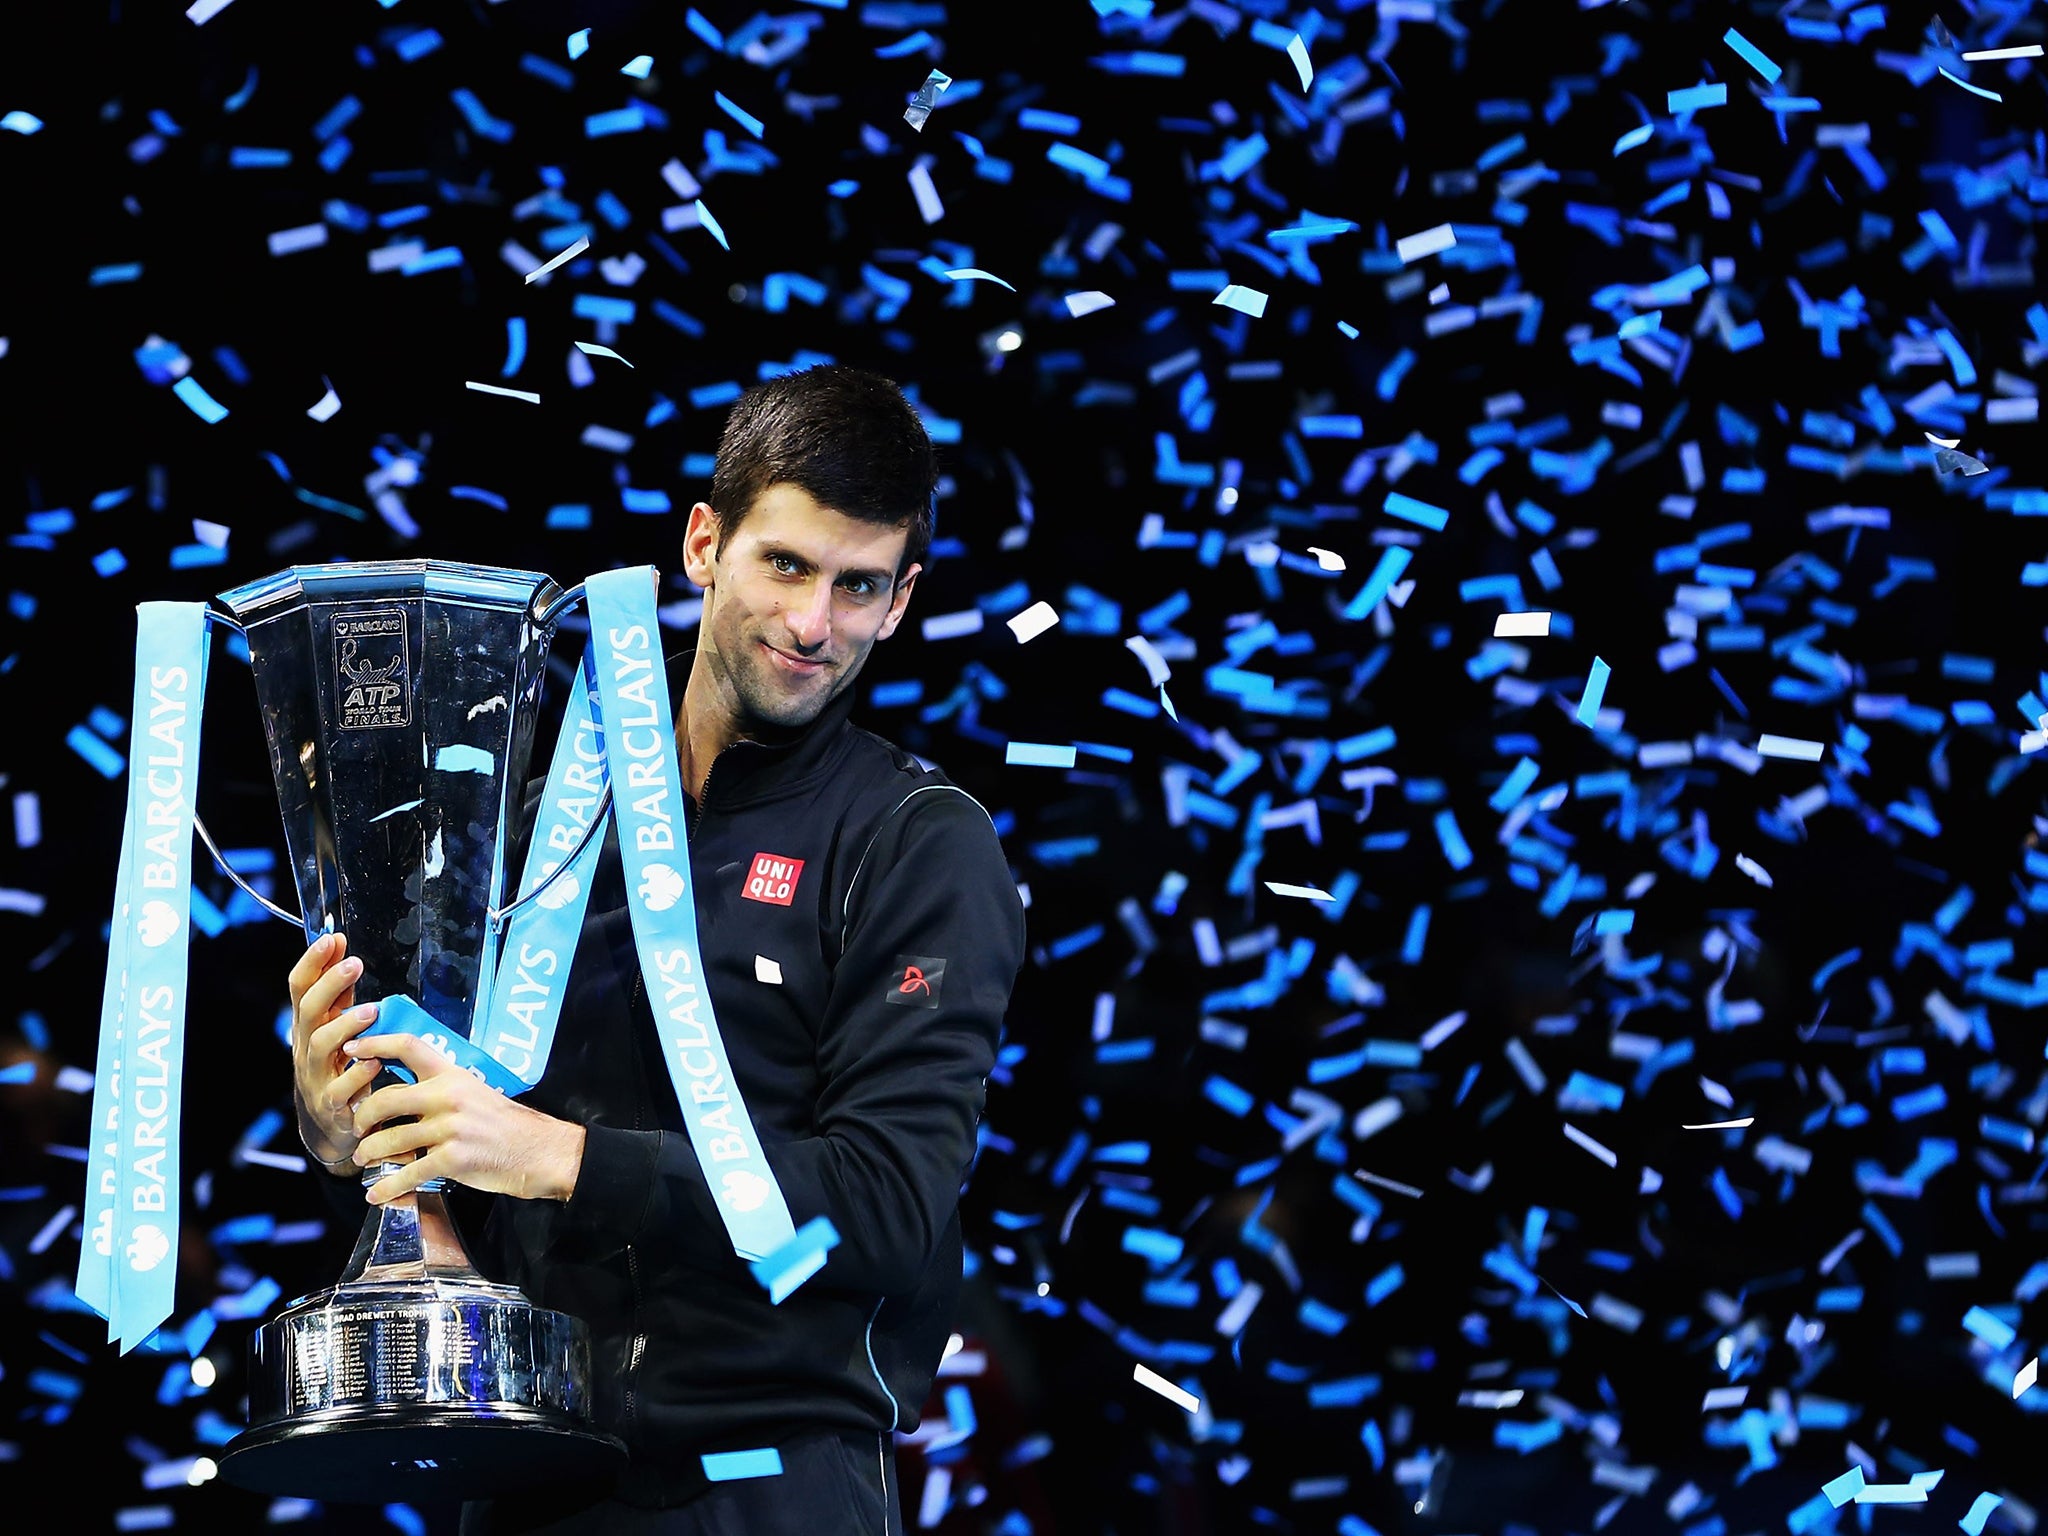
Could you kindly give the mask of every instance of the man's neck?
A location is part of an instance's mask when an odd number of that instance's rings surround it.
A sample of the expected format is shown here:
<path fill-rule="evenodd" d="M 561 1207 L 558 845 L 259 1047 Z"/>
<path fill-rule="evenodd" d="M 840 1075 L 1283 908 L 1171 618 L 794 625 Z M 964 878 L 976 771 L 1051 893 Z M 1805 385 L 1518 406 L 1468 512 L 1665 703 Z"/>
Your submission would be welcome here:
<path fill-rule="evenodd" d="M 715 695 L 716 691 L 700 649 L 693 661 L 677 714 L 675 733 L 680 771 L 689 796 L 701 804 L 712 762 L 724 748 L 740 738 L 740 733 Z"/>

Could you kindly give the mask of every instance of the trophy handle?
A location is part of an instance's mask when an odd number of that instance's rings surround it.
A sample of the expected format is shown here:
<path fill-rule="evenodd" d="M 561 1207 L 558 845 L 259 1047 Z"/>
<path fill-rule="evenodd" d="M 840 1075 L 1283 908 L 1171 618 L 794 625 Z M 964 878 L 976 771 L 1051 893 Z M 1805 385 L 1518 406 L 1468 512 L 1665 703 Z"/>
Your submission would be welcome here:
<path fill-rule="evenodd" d="M 509 905 L 486 914 L 493 928 L 501 928 L 511 915 L 530 901 L 543 894 L 583 850 L 593 836 L 604 828 L 611 802 L 611 786 L 607 783 L 591 822 L 574 851 L 532 891 Z M 286 910 L 250 886 L 229 864 L 195 809 L 193 828 L 223 874 L 237 887 L 276 918 L 303 929 L 303 916 Z M 534 624 L 551 627 L 562 615 L 585 598 L 585 586 L 580 583 L 564 591 L 533 613 Z M 247 634 L 243 626 L 231 617 L 209 608 L 204 616 L 209 624 L 221 626 L 238 634 Z"/>
<path fill-rule="evenodd" d="M 580 856 L 591 840 L 604 829 L 612 798 L 611 786 L 608 780 L 599 798 L 597 808 L 576 847 L 531 891 L 506 906 L 487 912 L 487 919 L 493 931 L 501 931 L 511 915 L 544 893 L 565 870 Z M 578 583 L 535 611 L 531 621 L 539 626 L 553 626 L 566 611 L 586 598 L 586 584 Z"/>
<path fill-rule="evenodd" d="M 612 798 L 611 784 L 607 782 L 601 793 L 597 807 L 576 846 L 534 889 L 502 908 L 490 910 L 486 915 L 492 931 L 501 931 L 511 915 L 543 894 L 570 866 L 594 838 L 604 832 Z"/>
<path fill-rule="evenodd" d="M 534 613 L 531 621 L 540 626 L 553 626 L 569 608 L 584 600 L 586 593 L 585 584 L 579 583 L 565 591 L 558 592 L 557 596 Z"/>
<path fill-rule="evenodd" d="M 253 888 L 231 867 L 198 814 L 195 803 L 193 818 L 194 830 L 221 872 L 238 888 L 274 916 L 303 930 L 303 920 L 300 914 L 287 911 Z M 238 634 L 247 634 L 243 626 L 230 617 L 208 608 L 204 615 L 208 624 L 222 626 Z"/>

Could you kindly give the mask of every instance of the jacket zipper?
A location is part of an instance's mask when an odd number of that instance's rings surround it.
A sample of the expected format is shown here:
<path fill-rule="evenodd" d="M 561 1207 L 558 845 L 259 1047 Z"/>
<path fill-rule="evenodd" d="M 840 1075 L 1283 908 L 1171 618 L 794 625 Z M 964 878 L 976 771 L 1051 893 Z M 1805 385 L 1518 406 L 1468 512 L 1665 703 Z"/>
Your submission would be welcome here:
<path fill-rule="evenodd" d="M 637 1370 L 647 1344 L 647 1335 L 638 1328 L 642 1313 L 642 1294 L 636 1254 L 630 1241 L 625 1250 L 633 1301 L 633 1320 L 635 1327 L 626 1376 L 625 1405 L 625 1422 L 629 1437 L 637 1426 Z M 628 1012 L 630 1019 L 644 993 L 644 979 L 635 968 L 634 988 Z M 643 1098 L 636 1096 L 634 1108 L 634 1130 L 643 1130 Z"/>
<path fill-rule="evenodd" d="M 709 791 L 716 768 L 717 761 L 739 744 L 739 741 L 734 741 L 719 750 L 706 773 L 701 796 L 697 801 L 695 814 L 689 825 L 689 834 L 694 836 L 703 816 L 709 795 Z"/>

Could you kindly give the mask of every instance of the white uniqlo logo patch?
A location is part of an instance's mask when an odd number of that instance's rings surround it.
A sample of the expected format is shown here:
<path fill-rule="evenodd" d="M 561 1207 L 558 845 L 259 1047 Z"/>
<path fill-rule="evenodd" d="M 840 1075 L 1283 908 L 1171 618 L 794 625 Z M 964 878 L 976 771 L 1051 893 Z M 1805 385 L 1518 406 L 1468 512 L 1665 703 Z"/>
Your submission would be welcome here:
<path fill-rule="evenodd" d="M 792 903 L 796 886 L 804 866 L 803 859 L 791 859 L 768 853 L 757 853 L 753 858 L 742 893 L 744 897 L 766 903 L 788 906 Z"/>

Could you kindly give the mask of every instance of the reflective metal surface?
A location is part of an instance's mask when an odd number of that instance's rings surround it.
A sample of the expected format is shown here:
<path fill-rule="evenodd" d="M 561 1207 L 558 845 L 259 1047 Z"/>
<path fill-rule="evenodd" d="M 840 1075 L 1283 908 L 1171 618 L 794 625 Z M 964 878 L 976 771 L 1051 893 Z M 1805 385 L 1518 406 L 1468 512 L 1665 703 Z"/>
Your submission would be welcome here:
<path fill-rule="evenodd" d="M 454 1033 L 468 1033 L 482 965 L 491 957 L 489 915 L 503 901 L 514 808 L 527 776 L 548 644 L 568 596 L 542 574 L 424 560 L 295 567 L 221 596 L 246 634 L 306 937 L 337 927 L 366 968 L 355 984 L 358 1002 L 405 992 Z M 461 1499 L 499 1495 L 566 1478 L 604 1479 L 624 1463 L 623 1445 L 591 1426 L 587 1328 L 475 1273 L 435 1182 L 369 1211 L 340 1284 L 294 1302 L 253 1336 L 248 1428 L 222 1454 L 222 1476 L 256 1491 L 328 1500 Z M 366 1182 L 398 1165 L 368 1169 Z"/>
<path fill-rule="evenodd" d="M 499 849 L 510 831 L 508 809 L 527 775 L 551 630 L 533 617 L 563 594 L 544 574 L 424 560 L 297 566 L 219 596 L 245 630 L 304 928 L 309 940 L 332 927 L 347 933 L 350 954 L 365 963 L 355 991 L 361 1002 L 406 992 L 443 1024 L 466 1034 L 486 940 L 486 914 L 501 904 L 506 876 Z"/>
<path fill-rule="evenodd" d="M 589 1344 L 584 1326 L 566 1314 L 536 1307 L 517 1290 L 474 1278 L 354 1283 L 328 1289 L 293 1304 L 257 1335 L 250 1399 L 250 1427 L 261 1428 L 289 1415 L 298 1418 L 367 1407 L 433 1404 L 477 1405 L 578 1419 L 588 1416 Z"/>
<path fill-rule="evenodd" d="M 469 1274 L 403 1280 L 358 1279 L 297 1300 L 259 1330 L 251 1343 L 250 1427 L 225 1449 L 220 1470 L 233 1483 L 260 1492 L 338 1502 L 384 1503 L 399 1497 L 441 1501 L 498 1497 L 573 1479 L 603 1483 L 623 1465 L 623 1446 L 590 1425 L 590 1353 L 586 1326 L 568 1314 L 536 1306 L 517 1290 Z"/>

